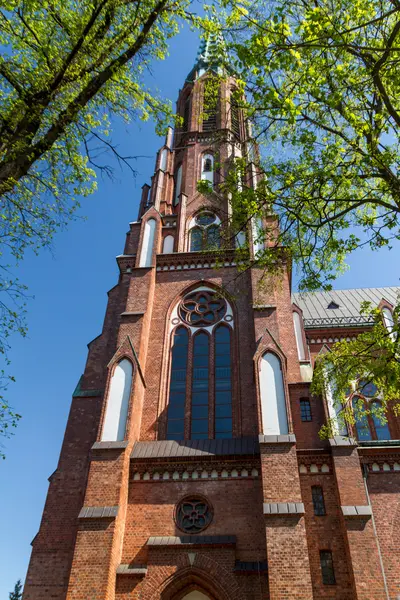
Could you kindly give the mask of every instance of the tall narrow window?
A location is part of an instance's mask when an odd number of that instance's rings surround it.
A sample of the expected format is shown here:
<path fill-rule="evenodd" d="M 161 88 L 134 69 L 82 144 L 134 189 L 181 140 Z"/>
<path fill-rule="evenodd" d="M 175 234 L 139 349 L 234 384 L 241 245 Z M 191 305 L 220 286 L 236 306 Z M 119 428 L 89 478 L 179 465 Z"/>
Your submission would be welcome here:
<path fill-rule="evenodd" d="M 181 193 L 182 179 L 182 165 L 180 165 L 177 170 L 175 174 L 175 179 L 174 198 L 173 203 L 175 207 L 179 202 L 179 197 Z"/>
<path fill-rule="evenodd" d="M 190 230 L 190 250 L 191 252 L 200 251 L 203 249 L 203 230 L 198 227 L 196 227 Z"/>
<path fill-rule="evenodd" d="M 263 355 L 261 360 L 259 377 L 261 400 L 262 424 L 264 435 L 284 435 L 288 434 L 288 427 L 286 405 L 281 361 L 275 354 L 267 352 Z"/>
<path fill-rule="evenodd" d="M 357 397 L 353 397 L 352 404 L 355 422 L 355 427 L 358 441 L 368 441 L 372 439 L 372 437 L 367 415 L 362 413 L 359 407 L 360 399 Z"/>
<path fill-rule="evenodd" d="M 205 154 L 202 156 L 201 167 L 201 180 L 205 180 L 208 181 L 212 184 L 214 180 L 213 164 L 214 160 L 212 155 L 210 154 Z"/>
<path fill-rule="evenodd" d="M 155 219 L 148 219 L 145 224 L 140 259 L 140 267 L 150 267 L 152 263 L 153 248 L 155 235 L 156 223 Z"/>
<path fill-rule="evenodd" d="M 251 220 L 252 231 L 253 245 L 253 251 L 256 258 L 258 258 L 262 253 L 264 249 L 264 244 L 265 234 L 262 219 L 258 216 L 253 216 Z"/>
<path fill-rule="evenodd" d="M 312 498 L 314 510 L 314 514 L 317 516 L 322 516 L 326 515 L 325 505 L 324 500 L 323 491 L 321 486 L 312 486 Z"/>
<path fill-rule="evenodd" d="M 188 350 L 189 335 L 186 327 L 178 327 L 175 332 L 173 338 L 171 365 L 171 374 L 169 394 L 167 433 L 167 439 L 172 440 L 184 440 L 184 424 L 187 372 Z"/>
<path fill-rule="evenodd" d="M 203 131 L 211 131 L 216 129 L 217 121 L 217 114 L 218 98 L 215 92 L 215 86 L 213 81 L 206 81 L 204 90 L 203 111 L 203 122 L 202 127 Z"/>
<path fill-rule="evenodd" d="M 106 412 L 102 435 L 102 441 L 124 441 L 132 380 L 132 365 L 129 360 L 123 359 L 116 366 L 112 375 L 108 395 Z"/>
<path fill-rule="evenodd" d="M 229 328 L 225 326 L 220 326 L 216 329 L 215 336 L 215 438 L 232 438 L 232 383 L 231 360 L 231 333 Z"/>
<path fill-rule="evenodd" d="M 305 347 L 303 339 L 303 334 L 301 320 L 300 316 L 295 310 L 293 313 L 294 328 L 297 347 L 299 360 L 304 362 L 306 359 L 306 354 Z"/>
<path fill-rule="evenodd" d="M 167 153 L 168 153 L 167 149 L 164 148 L 161 152 L 160 159 L 160 169 L 164 171 L 166 170 L 167 162 Z"/>
<path fill-rule="evenodd" d="M 310 400 L 307 398 L 304 398 L 300 399 L 300 405 L 301 421 L 303 422 L 307 422 L 312 421 L 312 418 Z"/>
<path fill-rule="evenodd" d="M 193 339 L 193 371 L 192 394 L 191 436 L 191 439 L 208 439 L 208 419 L 209 397 L 209 336 L 203 332 L 198 332 Z"/>
<path fill-rule="evenodd" d="M 163 253 L 165 254 L 172 253 L 174 248 L 174 238 L 172 235 L 168 235 L 164 238 L 163 245 Z"/>
<path fill-rule="evenodd" d="M 231 128 L 236 137 L 240 138 L 240 115 L 239 106 L 237 101 L 235 89 L 232 89 L 231 92 Z"/>
<path fill-rule="evenodd" d="M 221 244 L 220 235 L 220 229 L 219 225 L 212 225 L 205 230 L 206 236 L 205 244 L 206 248 L 210 250 L 219 249 Z"/>
<path fill-rule="evenodd" d="M 378 440 L 387 440 L 391 439 L 388 423 L 381 420 L 379 413 L 373 411 L 378 411 L 382 412 L 381 409 L 382 407 L 379 401 L 373 401 L 370 405 L 371 411 L 371 415 L 373 422 L 375 430 L 376 438 Z"/>
<path fill-rule="evenodd" d="M 393 330 L 394 326 L 394 321 L 393 314 L 389 308 L 385 307 L 382 310 L 383 320 L 384 318 L 384 324 L 390 334 L 393 341 L 395 340 L 396 334 Z"/>
<path fill-rule="evenodd" d="M 328 585 L 333 585 L 336 583 L 334 569 L 333 565 L 332 552 L 325 550 L 320 550 L 320 559 L 322 578 L 323 584 Z"/>

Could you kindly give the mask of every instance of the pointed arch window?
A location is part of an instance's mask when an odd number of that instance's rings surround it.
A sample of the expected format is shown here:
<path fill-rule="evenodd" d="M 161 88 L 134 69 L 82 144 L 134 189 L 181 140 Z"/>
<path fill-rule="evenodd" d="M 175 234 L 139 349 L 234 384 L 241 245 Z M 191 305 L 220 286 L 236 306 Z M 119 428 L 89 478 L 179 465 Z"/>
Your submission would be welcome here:
<path fill-rule="evenodd" d="M 201 165 L 201 180 L 209 181 L 212 185 L 214 182 L 214 158 L 212 154 L 207 153 L 202 156 Z"/>
<path fill-rule="evenodd" d="M 261 401 L 262 428 L 265 435 L 284 435 L 288 434 L 288 425 L 284 385 L 281 360 L 276 355 L 270 352 L 267 352 L 261 357 L 259 375 L 259 381 Z"/>
<path fill-rule="evenodd" d="M 396 333 L 394 331 L 393 333 L 394 323 L 394 319 L 392 311 L 387 307 L 383 307 L 382 309 L 382 313 L 384 324 L 386 328 L 390 334 L 392 341 L 395 341 L 396 337 Z"/>
<path fill-rule="evenodd" d="M 202 287 L 197 291 L 192 292 L 185 297 L 174 310 L 172 322 L 182 322 L 172 333 L 172 339 L 169 393 L 167 413 L 167 439 L 173 440 L 196 439 L 231 438 L 233 434 L 232 407 L 233 402 L 232 345 L 232 309 L 223 297 L 210 289 Z"/>
<path fill-rule="evenodd" d="M 303 337 L 303 331 L 302 320 L 299 313 L 293 310 L 293 318 L 295 335 L 298 353 L 298 357 L 300 361 L 306 361 L 306 352 Z"/>
<path fill-rule="evenodd" d="M 156 224 L 156 220 L 152 218 L 145 221 L 143 238 L 140 259 L 139 267 L 150 267 L 152 263 L 154 240 L 155 236 Z"/>
<path fill-rule="evenodd" d="M 126 428 L 132 381 L 133 368 L 132 363 L 127 359 L 122 359 L 116 366 L 112 375 L 110 383 L 107 401 L 107 405 L 101 441 L 124 441 Z"/>
<path fill-rule="evenodd" d="M 199 214 L 193 219 L 189 228 L 189 251 L 193 252 L 198 251 L 217 250 L 221 247 L 220 220 L 212 213 L 208 212 L 204 212 Z"/>
<path fill-rule="evenodd" d="M 353 411 L 354 421 L 354 434 L 359 441 L 382 440 L 387 440 L 391 439 L 391 434 L 389 425 L 386 414 L 380 399 L 380 392 L 376 384 L 369 377 L 362 377 L 355 381 L 353 380 L 349 386 L 347 395 L 350 400 Z"/>
<path fill-rule="evenodd" d="M 167 162 L 167 154 L 168 152 L 166 148 L 163 148 L 160 155 L 160 169 L 164 171 L 166 170 Z"/>

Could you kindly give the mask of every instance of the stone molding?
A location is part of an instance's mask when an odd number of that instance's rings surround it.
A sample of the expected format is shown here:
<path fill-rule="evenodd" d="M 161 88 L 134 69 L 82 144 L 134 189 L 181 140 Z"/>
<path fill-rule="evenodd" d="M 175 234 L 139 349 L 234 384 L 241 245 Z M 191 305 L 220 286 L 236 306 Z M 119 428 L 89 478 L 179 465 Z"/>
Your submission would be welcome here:
<path fill-rule="evenodd" d="M 341 506 L 342 513 L 345 518 L 352 518 L 356 517 L 365 518 L 370 518 L 372 515 L 372 510 L 371 506 L 367 505 L 351 505 L 347 506 Z"/>
<path fill-rule="evenodd" d="M 354 438 L 345 436 L 334 436 L 334 438 L 329 438 L 329 442 L 332 447 L 355 447 L 358 445 L 356 440 Z"/>
<path fill-rule="evenodd" d="M 83 506 L 78 516 L 78 519 L 100 519 L 104 518 L 113 519 L 117 517 L 119 507 L 117 506 L 106 507 L 102 506 L 98 507 L 87 507 Z"/>
<path fill-rule="evenodd" d="M 122 564 L 117 567 L 117 575 L 134 576 L 145 576 L 147 573 L 147 566 L 143 565 L 134 565 L 130 566 L 129 564 Z"/>
<path fill-rule="evenodd" d="M 207 268 L 214 269 L 219 267 L 223 268 L 230 267 L 236 267 L 238 263 L 236 262 L 235 250 L 225 251 L 224 250 L 212 252 L 178 252 L 170 254 L 157 254 L 157 259 L 156 268 L 157 272 L 166 271 L 194 269 L 202 269 Z"/>
<path fill-rule="evenodd" d="M 309 475 L 320 474 L 327 474 L 331 472 L 331 466 L 325 462 L 320 464 L 313 462 L 311 464 L 307 464 L 303 463 L 299 464 L 299 473 L 302 475 L 306 475 L 311 474 Z"/>
<path fill-rule="evenodd" d="M 205 467 L 188 468 L 187 470 L 182 466 L 179 468 L 174 468 L 167 470 L 163 467 L 150 469 L 144 471 L 145 465 L 140 471 L 136 470 L 131 477 L 131 481 L 136 482 L 138 481 L 151 483 L 154 482 L 160 483 L 182 481 L 207 481 L 212 480 L 241 479 L 254 479 L 259 477 L 259 469 L 250 465 L 240 466 L 236 465 L 235 468 L 219 468 L 213 462 L 213 468 Z"/>
<path fill-rule="evenodd" d="M 258 438 L 260 444 L 296 444 L 296 438 L 294 434 L 282 435 L 266 435 L 260 434 Z"/>
<path fill-rule="evenodd" d="M 208 536 L 200 535 L 187 535 L 185 536 L 164 536 L 148 537 L 147 546 L 189 546 L 217 545 L 219 546 L 232 545 L 236 544 L 236 535 L 212 535 Z"/>
<path fill-rule="evenodd" d="M 263 503 L 263 510 L 264 516 L 299 516 L 304 514 L 305 512 L 304 504 L 301 502 L 287 502 L 283 503 Z"/>
<path fill-rule="evenodd" d="M 126 440 L 124 441 L 99 441 L 94 443 L 91 448 L 92 451 L 113 450 L 121 450 L 126 449 L 129 443 L 130 442 Z"/>

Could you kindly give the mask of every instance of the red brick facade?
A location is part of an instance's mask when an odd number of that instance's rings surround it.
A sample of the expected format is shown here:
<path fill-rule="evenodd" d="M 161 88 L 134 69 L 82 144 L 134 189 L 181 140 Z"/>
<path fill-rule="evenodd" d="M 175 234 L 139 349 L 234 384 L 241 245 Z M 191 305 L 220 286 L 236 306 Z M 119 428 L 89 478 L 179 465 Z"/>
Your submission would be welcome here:
<path fill-rule="evenodd" d="M 229 100 L 234 80 L 222 83 L 214 132 L 204 131 L 202 99 L 208 72 L 192 73 L 179 96 L 178 111 L 185 116 L 184 130 L 169 136 L 158 156 L 151 188 L 144 185 L 138 222 L 131 223 L 123 254 L 117 258 L 120 273 L 118 283 L 110 292 L 102 334 L 90 343 L 86 369 L 75 391 L 58 466 L 51 479 L 40 530 L 34 540 L 23 600 L 182 600 L 196 591 L 213 600 L 283 600 L 287 599 L 396 600 L 400 598 L 400 562 L 397 537 L 400 526 L 400 444 L 399 421 L 389 415 L 391 442 L 359 446 L 351 436 L 322 442 L 317 434 L 329 411 L 325 399 L 309 397 L 309 376 L 314 358 L 335 337 L 359 332 L 346 326 L 302 332 L 303 343 L 309 343 L 310 355 L 300 362 L 293 323 L 293 311 L 302 311 L 292 304 L 290 270 L 263 286 L 259 283 L 262 272 L 256 267 L 240 273 L 224 224 L 230 206 L 218 194 L 218 184 L 234 157 L 246 154 L 245 123 L 235 124 Z M 187 295 L 199 288 L 224 299 L 226 312 L 220 324 L 207 327 L 209 358 L 202 375 L 208 378 L 208 404 L 200 410 L 194 403 L 196 363 L 194 349 L 197 328 L 185 325 L 177 306 Z M 188 347 L 182 423 L 183 441 L 172 434 L 171 381 L 173 335 L 180 326 L 187 330 Z M 190 232 L 197 214 L 214 214 L 224 234 L 220 251 L 197 252 L 190 247 Z M 276 395 L 264 387 L 261 374 L 267 354 L 281 365 L 274 377 L 281 380 L 285 417 L 282 429 L 270 430 L 266 408 Z M 176 515 L 177 504 L 186 498 L 203 498 L 213 518 L 205 530 L 198 533 L 183 531 Z M 123 360 L 131 366 L 127 402 L 122 436 L 104 439 L 106 423 L 113 427 L 112 400 L 120 398 L 115 391 Z M 229 332 L 230 345 L 221 362 L 231 365 L 227 405 L 219 407 L 216 328 L 223 325 Z M 195 185 L 202 176 L 204 152 L 214 157 L 214 195 L 205 197 L 198 193 Z M 325 514 L 316 515 L 311 488 L 322 488 Z M 208 435 L 194 435 L 194 418 L 203 411 Z M 333 561 L 334 581 L 322 571 L 321 559 L 328 551 Z M 300 399 L 310 400 L 310 420 L 301 417 Z M 166 236 L 173 236 L 173 252 L 163 253 Z M 250 226 L 248 235 L 251 242 L 254 231 Z M 176 180 L 181 165 L 181 184 Z"/>

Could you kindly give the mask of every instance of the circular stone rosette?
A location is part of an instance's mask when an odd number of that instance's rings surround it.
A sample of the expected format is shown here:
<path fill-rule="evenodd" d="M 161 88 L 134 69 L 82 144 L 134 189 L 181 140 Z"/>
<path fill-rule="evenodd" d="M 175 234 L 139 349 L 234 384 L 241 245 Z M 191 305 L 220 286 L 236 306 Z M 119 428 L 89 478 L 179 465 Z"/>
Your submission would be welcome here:
<path fill-rule="evenodd" d="M 188 496 L 183 499 L 177 504 L 175 512 L 175 522 L 179 529 L 186 533 L 193 534 L 198 533 L 206 529 L 213 519 L 213 511 L 211 505 L 204 497 L 198 496 Z"/>

